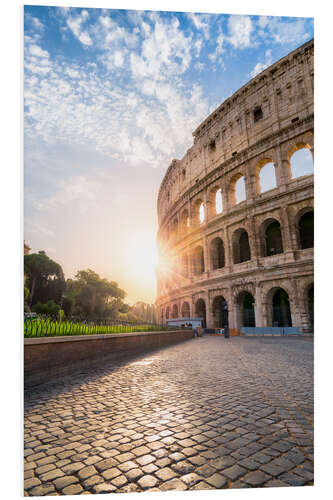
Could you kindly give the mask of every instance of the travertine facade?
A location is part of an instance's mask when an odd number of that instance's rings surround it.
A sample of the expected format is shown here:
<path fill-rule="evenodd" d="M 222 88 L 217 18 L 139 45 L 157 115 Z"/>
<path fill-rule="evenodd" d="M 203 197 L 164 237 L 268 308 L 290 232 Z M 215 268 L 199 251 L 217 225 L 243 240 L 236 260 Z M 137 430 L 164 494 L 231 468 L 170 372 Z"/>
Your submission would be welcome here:
<path fill-rule="evenodd" d="M 220 105 L 193 133 L 194 143 L 181 160 L 173 160 L 164 177 L 158 194 L 159 246 L 160 258 L 157 305 L 159 321 L 164 323 L 167 317 L 205 316 L 207 328 L 227 325 L 231 328 L 239 330 L 241 326 L 299 326 L 304 331 L 313 331 L 313 174 L 293 178 L 291 165 L 294 153 L 301 149 L 313 157 L 314 151 L 313 62 L 314 44 L 311 40 L 265 70 Z M 276 183 L 270 190 L 262 191 L 260 181 L 263 167 L 272 168 Z M 238 182 L 242 177 L 245 185 L 246 200 L 237 201 Z"/>

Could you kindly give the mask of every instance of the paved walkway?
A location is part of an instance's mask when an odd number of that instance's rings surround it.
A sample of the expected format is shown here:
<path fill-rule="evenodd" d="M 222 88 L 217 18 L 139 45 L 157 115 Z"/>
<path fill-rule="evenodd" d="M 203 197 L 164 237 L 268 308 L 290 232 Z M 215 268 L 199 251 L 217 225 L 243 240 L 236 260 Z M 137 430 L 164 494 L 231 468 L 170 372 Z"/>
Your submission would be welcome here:
<path fill-rule="evenodd" d="M 179 344 L 116 366 L 82 371 L 57 383 L 48 383 L 26 393 L 25 405 L 25 496 L 114 492 L 154 491 L 309 485 L 313 484 L 313 342 L 305 339 L 283 338 L 225 338 L 205 336 Z"/>

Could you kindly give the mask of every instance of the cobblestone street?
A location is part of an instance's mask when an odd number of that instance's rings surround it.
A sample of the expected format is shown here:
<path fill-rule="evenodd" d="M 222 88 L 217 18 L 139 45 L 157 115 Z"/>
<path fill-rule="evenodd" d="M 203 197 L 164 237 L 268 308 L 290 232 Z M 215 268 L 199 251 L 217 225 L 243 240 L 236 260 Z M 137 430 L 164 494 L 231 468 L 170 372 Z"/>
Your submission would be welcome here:
<path fill-rule="evenodd" d="M 211 489 L 313 485 L 313 341 L 307 338 L 261 337 L 253 338 L 204 336 L 125 362 L 83 370 L 58 382 L 48 383 L 25 392 L 25 474 L 24 487 L 26 496 L 121 492 Z"/>

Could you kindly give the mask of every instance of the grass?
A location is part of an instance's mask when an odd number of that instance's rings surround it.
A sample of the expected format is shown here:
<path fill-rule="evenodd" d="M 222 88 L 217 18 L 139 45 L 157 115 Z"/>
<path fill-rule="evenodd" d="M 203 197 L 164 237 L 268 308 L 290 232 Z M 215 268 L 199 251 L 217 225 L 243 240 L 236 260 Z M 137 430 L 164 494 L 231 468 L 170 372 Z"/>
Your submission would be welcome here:
<path fill-rule="evenodd" d="M 24 323 L 24 337 L 26 338 L 45 337 L 79 335 L 109 334 L 151 331 L 163 331 L 177 329 L 177 328 L 151 324 L 127 324 L 123 323 L 115 324 L 106 324 L 98 325 L 97 323 L 89 322 L 85 323 L 81 322 L 60 321 L 53 321 L 49 319 L 41 319 L 26 319 Z"/>

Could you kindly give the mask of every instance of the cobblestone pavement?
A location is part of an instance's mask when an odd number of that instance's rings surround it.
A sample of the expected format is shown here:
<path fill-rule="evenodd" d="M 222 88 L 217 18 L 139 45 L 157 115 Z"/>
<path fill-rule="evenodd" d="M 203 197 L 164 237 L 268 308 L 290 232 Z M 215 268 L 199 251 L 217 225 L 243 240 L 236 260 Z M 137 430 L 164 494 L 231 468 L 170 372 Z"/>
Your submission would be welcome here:
<path fill-rule="evenodd" d="M 313 342 L 305 339 L 261 337 L 224 339 L 219 337 L 204 336 L 116 365 L 87 369 L 56 383 L 48 383 L 25 392 L 25 476 L 24 487 L 26 496 L 120 492 L 183 490 L 313 485 Z"/>

